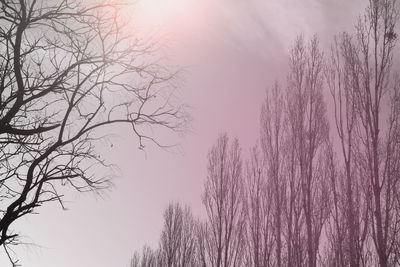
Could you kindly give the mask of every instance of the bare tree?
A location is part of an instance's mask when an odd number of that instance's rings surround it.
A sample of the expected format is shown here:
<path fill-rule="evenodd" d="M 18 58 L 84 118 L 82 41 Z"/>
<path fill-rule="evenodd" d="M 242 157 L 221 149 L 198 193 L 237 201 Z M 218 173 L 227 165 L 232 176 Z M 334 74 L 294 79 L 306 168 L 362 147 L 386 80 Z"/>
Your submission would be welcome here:
<path fill-rule="evenodd" d="M 208 237 L 209 233 L 207 222 L 203 222 L 199 221 L 196 224 L 196 251 L 197 249 L 196 260 L 197 266 L 206 267 L 209 261 L 210 263 L 211 261 L 210 257 L 209 259 L 208 249 L 207 248 L 209 247 L 208 242 L 211 239 Z"/>
<path fill-rule="evenodd" d="M 398 8 L 395 0 L 370 0 L 365 16 L 360 19 L 357 25 L 355 39 L 351 43 L 351 49 L 347 56 L 347 59 L 351 73 L 352 85 L 357 101 L 357 107 L 361 124 L 359 133 L 361 146 L 358 156 L 362 172 L 361 176 L 366 178 L 365 198 L 368 202 L 367 206 L 370 211 L 372 239 L 375 247 L 379 265 L 385 267 L 394 265 L 398 254 L 396 242 L 400 228 L 399 221 L 398 197 L 399 187 L 398 162 L 398 109 L 394 107 L 399 105 L 398 98 L 399 90 L 398 79 L 393 79 L 391 71 L 393 59 L 393 53 L 397 37 L 395 30 L 395 26 L 398 16 Z"/>
<path fill-rule="evenodd" d="M 158 144 L 153 132 L 163 128 L 175 130 L 180 129 L 185 120 L 182 107 L 175 99 L 172 87 L 167 86 L 174 76 L 158 64 L 154 52 L 154 44 L 131 36 L 126 23 L 118 19 L 119 5 L 105 1 L 86 2 L 75 0 L 41 1 L 31 0 L 1 0 L 0 5 L 0 144 L 1 148 L 0 159 L 1 168 L 0 173 L 0 244 L 7 250 L 9 244 L 19 244 L 18 235 L 10 228 L 17 219 L 35 211 L 46 202 L 57 201 L 62 205 L 62 188 L 67 185 L 81 192 L 102 189 L 109 185 L 109 178 L 95 176 L 94 166 L 107 166 L 94 149 L 95 142 L 108 130 L 97 131 L 120 123 L 131 129 L 142 149 L 148 140 Z"/>
<path fill-rule="evenodd" d="M 178 204 L 170 204 L 164 213 L 164 227 L 162 231 L 160 243 L 160 249 L 162 256 L 163 266 L 178 267 L 193 266 L 195 259 L 196 244 L 195 239 L 195 222 L 188 206 L 184 209 Z"/>
<path fill-rule="evenodd" d="M 206 239 L 206 252 L 210 261 L 207 266 L 225 267 L 232 266 L 241 266 L 243 259 L 243 251 L 244 243 L 242 242 L 245 232 L 243 207 L 242 209 L 243 189 L 241 150 L 236 139 L 230 145 L 228 136 L 225 134 L 220 136 L 208 155 L 208 175 L 205 184 L 205 190 L 203 196 L 203 202 L 206 208 L 208 220 Z"/>
<path fill-rule="evenodd" d="M 323 78 L 322 71 L 323 63 L 322 54 L 318 47 L 318 41 L 316 37 L 311 40 L 308 46 L 305 45 L 302 37 L 299 37 L 296 41 L 291 53 L 290 63 L 291 71 L 289 78 L 288 91 L 290 95 L 289 100 L 289 106 L 295 110 L 296 116 L 293 122 L 295 123 L 296 149 L 301 187 L 302 208 L 304 213 L 305 225 L 305 232 L 307 248 L 307 266 L 314 267 L 317 263 L 317 256 L 321 231 L 329 213 L 327 206 L 328 201 L 327 196 L 324 192 L 326 189 L 326 182 L 323 178 L 323 158 L 325 145 L 328 141 L 329 127 L 326 117 L 326 109 L 322 92 Z"/>
<path fill-rule="evenodd" d="M 139 267 L 140 265 L 140 254 L 136 251 L 133 256 L 130 263 L 130 267 Z"/>
<path fill-rule="evenodd" d="M 273 188 L 269 193 L 273 195 L 274 210 L 273 214 L 274 220 L 274 233 L 276 244 L 276 251 L 275 255 L 276 261 L 276 266 L 282 266 L 282 239 L 283 229 L 282 216 L 285 205 L 286 198 L 285 191 L 286 185 L 285 178 L 282 174 L 282 170 L 284 158 L 283 148 L 285 139 L 284 132 L 284 103 L 280 86 L 279 86 L 277 82 L 270 92 L 267 93 L 266 100 L 262 107 L 261 114 L 261 138 L 262 149 L 267 170 L 267 174 L 272 182 Z"/>
<path fill-rule="evenodd" d="M 399 9 L 395 0 L 370 0 L 366 15 L 360 18 L 354 35 L 344 33 L 335 39 L 326 65 L 316 37 L 306 44 L 302 37 L 297 38 L 290 54 L 290 70 L 284 94 L 276 84 L 268 95 L 261 112 L 261 154 L 257 146 L 252 150 L 245 174 L 242 178 L 240 150 L 237 140 L 230 144 L 227 135 L 221 135 L 209 154 L 208 174 L 203 197 L 209 221 L 197 225 L 196 232 L 198 253 L 196 258 L 198 266 L 320 266 L 383 267 L 400 265 L 400 77 L 392 73 L 397 36 L 395 30 Z M 333 119 L 332 123 L 336 139 L 331 141 L 323 90 L 325 83 L 331 95 Z M 247 241 L 241 244 L 242 237 Z"/>
<path fill-rule="evenodd" d="M 263 158 L 257 145 L 252 150 L 250 161 L 248 162 L 246 170 L 246 180 L 245 184 L 246 192 L 244 201 L 244 205 L 246 217 L 246 236 L 247 244 L 245 264 L 247 266 L 270 266 L 274 262 L 273 251 L 276 238 L 274 238 L 274 216 L 272 204 L 272 200 L 273 194 L 271 193 L 273 188 L 269 184 L 270 180 L 266 174 Z"/>
<path fill-rule="evenodd" d="M 304 223 L 304 219 L 301 201 L 301 183 L 298 170 L 299 168 L 298 155 L 297 148 L 298 144 L 297 117 L 298 115 L 296 107 L 296 95 L 294 95 L 289 86 L 286 91 L 285 112 L 285 122 L 288 126 L 286 130 L 285 154 L 287 158 L 284 162 L 284 174 L 287 178 L 286 203 L 285 213 L 286 231 L 287 261 L 287 266 L 303 266 L 304 258 L 304 246 L 301 245 L 305 242 L 303 233 L 302 232 L 302 226 Z"/>
<path fill-rule="evenodd" d="M 340 144 L 341 163 L 340 172 L 333 171 L 332 176 L 332 186 L 331 191 L 333 192 L 335 211 L 336 237 L 333 241 L 338 242 L 338 248 L 337 263 L 341 265 L 360 266 L 365 260 L 363 250 L 365 250 L 365 243 L 368 231 L 367 205 L 361 195 L 363 186 L 361 180 L 357 158 L 359 153 L 358 149 L 360 145 L 360 141 L 357 134 L 357 128 L 359 127 L 358 106 L 358 101 L 355 89 L 351 68 L 351 64 L 354 47 L 351 43 L 351 37 L 345 33 L 339 39 L 335 38 L 335 42 L 331 49 L 331 58 L 327 65 L 326 72 L 326 80 L 333 99 L 334 117 L 336 129 Z M 340 220 L 344 220 L 344 224 L 340 227 Z"/>
<path fill-rule="evenodd" d="M 178 260 L 178 250 L 181 244 L 181 237 L 183 226 L 183 217 L 182 210 L 178 204 L 170 204 L 167 208 L 164 213 L 164 227 L 161 234 L 160 246 L 163 256 L 163 261 L 164 265 L 169 267 L 173 266 L 177 266 Z"/>
<path fill-rule="evenodd" d="M 152 250 L 149 246 L 147 246 L 147 245 L 143 247 L 141 254 L 137 252 L 135 252 L 133 257 L 132 258 L 130 263 L 130 267 L 159 267 L 163 266 L 161 263 L 160 257 L 160 253 L 161 252 Z"/>
<path fill-rule="evenodd" d="M 199 266 L 197 252 L 197 232 L 198 222 L 194 220 L 189 207 L 182 208 L 182 206 L 178 203 L 170 203 L 164 212 L 164 225 L 160 236 L 160 240 L 158 249 L 154 250 L 147 246 L 144 247 L 141 253 L 135 252 L 131 260 L 131 267 L 165 266 L 174 267 Z"/>
<path fill-rule="evenodd" d="M 196 254 L 198 253 L 197 248 L 196 227 L 197 229 L 198 224 L 197 220 L 194 219 L 190 209 L 187 205 L 183 212 L 183 226 L 181 238 L 181 245 L 178 251 L 178 256 L 179 262 L 178 266 L 184 267 L 187 266 L 198 266 L 197 260 L 198 258 Z"/>

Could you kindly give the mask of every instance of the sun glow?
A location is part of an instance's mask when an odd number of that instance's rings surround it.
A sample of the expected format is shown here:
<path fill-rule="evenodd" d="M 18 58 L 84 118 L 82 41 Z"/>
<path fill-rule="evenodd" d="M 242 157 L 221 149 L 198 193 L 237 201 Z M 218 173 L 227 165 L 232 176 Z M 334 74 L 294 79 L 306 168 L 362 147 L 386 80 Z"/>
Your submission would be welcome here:
<path fill-rule="evenodd" d="M 140 23 L 146 28 L 162 28 L 172 31 L 177 30 L 173 28 L 181 27 L 179 25 L 194 15 L 196 9 L 195 6 L 196 0 L 137 0 L 136 11 L 137 17 Z"/>

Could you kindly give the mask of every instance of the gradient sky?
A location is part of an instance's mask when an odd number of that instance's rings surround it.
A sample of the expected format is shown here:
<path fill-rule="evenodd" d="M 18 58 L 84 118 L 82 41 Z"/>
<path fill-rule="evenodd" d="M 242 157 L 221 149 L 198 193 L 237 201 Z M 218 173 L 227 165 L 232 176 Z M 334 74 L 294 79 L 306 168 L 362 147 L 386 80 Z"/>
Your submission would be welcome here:
<path fill-rule="evenodd" d="M 108 160 L 118 166 L 119 177 L 114 180 L 116 186 L 101 198 L 90 194 L 82 195 L 75 192 L 66 192 L 65 200 L 68 210 L 63 212 L 56 203 L 39 208 L 39 215 L 30 215 L 20 220 L 13 228 L 27 235 L 25 240 L 36 244 L 17 247 L 21 266 L 36 267 L 100 267 L 127 266 L 134 251 L 142 248 L 145 243 L 156 247 L 162 224 L 162 213 L 170 201 L 177 201 L 190 206 L 196 216 L 202 216 L 204 212 L 201 201 L 201 195 L 206 174 L 207 153 L 220 132 L 226 131 L 232 136 L 238 136 L 245 155 L 257 139 L 260 108 L 267 88 L 277 79 L 283 81 L 287 75 L 288 51 L 295 37 L 302 32 L 306 38 L 315 34 L 319 35 L 322 47 L 328 47 L 334 34 L 352 29 L 358 15 L 364 11 L 367 1 L 357 0 L 143 0 L 135 10 L 138 20 L 138 30 L 172 35 L 171 53 L 175 64 L 188 67 L 181 93 L 182 99 L 192 107 L 193 129 L 180 139 L 181 149 L 174 153 L 166 152 L 151 146 L 147 147 L 145 152 L 138 150 L 138 144 L 127 129 L 116 129 L 112 148 L 107 142 L 98 149 Z M 0 266 L 9 266 L 5 258 L 0 256 Z"/>

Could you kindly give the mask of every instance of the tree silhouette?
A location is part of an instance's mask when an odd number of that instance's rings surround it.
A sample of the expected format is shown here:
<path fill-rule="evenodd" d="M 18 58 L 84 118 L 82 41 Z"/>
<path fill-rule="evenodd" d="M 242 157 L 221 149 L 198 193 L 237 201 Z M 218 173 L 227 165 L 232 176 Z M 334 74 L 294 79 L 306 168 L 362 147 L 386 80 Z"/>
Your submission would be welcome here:
<path fill-rule="evenodd" d="M 196 259 L 195 256 L 196 251 L 195 228 L 195 222 L 192 216 L 190 209 L 187 207 L 183 209 L 178 202 L 175 204 L 170 204 L 164 212 L 164 227 L 161 234 L 160 247 L 160 251 L 162 259 L 162 266 L 166 266 L 170 267 L 174 266 L 179 267 L 193 266 Z"/>
<path fill-rule="evenodd" d="M 395 29 L 399 13 L 398 4 L 395 0 L 370 0 L 365 15 L 358 20 L 354 34 L 344 32 L 335 38 L 326 59 L 323 55 L 316 36 L 307 43 L 302 36 L 296 38 L 289 56 L 289 73 L 284 87 L 276 83 L 267 94 L 261 108 L 259 141 L 250 152 L 245 171 L 242 175 L 241 151 L 237 140 L 230 143 L 227 134 L 220 136 L 208 155 L 208 170 L 203 198 L 208 217 L 204 222 L 196 224 L 198 260 L 193 266 L 286 266 L 373 267 L 400 266 L 400 78 L 394 71 L 397 36 Z"/>
<path fill-rule="evenodd" d="M 246 171 L 245 192 L 245 197 L 243 206 L 245 210 L 246 220 L 246 250 L 245 265 L 250 266 L 269 266 L 274 262 L 273 251 L 276 237 L 275 233 L 276 229 L 274 226 L 273 198 L 271 182 L 272 179 L 266 174 L 266 168 L 259 148 L 256 145 L 251 151 L 251 157 L 247 165 Z"/>
<path fill-rule="evenodd" d="M 305 225 L 305 238 L 307 246 L 307 265 L 310 267 L 315 267 L 319 248 L 319 241 L 324 224 L 329 214 L 328 203 L 328 195 L 326 191 L 326 181 L 323 175 L 325 148 L 329 141 L 329 126 L 326 117 L 326 108 L 322 93 L 323 87 L 323 60 L 321 51 L 319 50 L 317 38 L 313 38 L 307 46 L 302 37 L 298 37 L 291 52 L 290 65 L 291 71 L 289 77 L 288 92 L 288 96 L 289 105 L 294 117 L 291 121 L 293 123 L 295 152 L 298 170 L 301 195 L 302 211 L 304 215 Z"/>
<path fill-rule="evenodd" d="M 276 83 L 270 92 L 267 93 L 266 100 L 262 106 L 261 113 L 261 121 L 260 125 L 261 131 L 260 137 L 264 156 L 264 162 L 266 166 L 269 185 L 271 188 L 271 183 L 273 188 L 274 189 L 263 193 L 266 194 L 272 195 L 273 199 L 269 200 L 273 203 L 274 210 L 273 212 L 274 224 L 273 231 L 275 236 L 276 250 L 275 256 L 276 260 L 276 266 L 282 266 L 282 239 L 283 227 L 282 218 L 283 212 L 286 202 L 285 188 L 286 186 L 285 178 L 282 174 L 284 159 L 283 149 L 285 137 L 284 134 L 284 103 L 280 86 Z"/>
<path fill-rule="evenodd" d="M 361 144 L 356 132 L 360 122 L 358 115 L 358 103 L 351 72 L 351 65 L 347 57 L 352 50 L 351 37 L 346 32 L 336 39 L 331 49 L 331 56 L 326 68 L 326 79 L 333 101 L 334 117 L 335 129 L 339 138 L 341 159 L 341 163 L 334 163 L 333 155 L 331 155 L 331 165 L 332 177 L 331 189 L 334 200 L 333 202 L 334 208 L 333 218 L 334 222 L 334 236 L 332 236 L 333 248 L 337 253 L 332 260 L 337 265 L 361 266 L 359 265 L 366 260 L 366 254 L 368 250 L 366 246 L 366 239 L 368 231 L 368 227 L 367 204 L 362 196 L 362 186 L 360 174 L 360 167 L 357 160 L 359 151 L 358 150 Z"/>
<path fill-rule="evenodd" d="M 378 259 L 379 265 L 383 267 L 396 265 L 399 259 L 398 243 L 400 227 L 399 199 L 400 185 L 399 166 L 400 160 L 398 151 L 400 143 L 398 138 L 399 132 L 399 78 L 393 78 L 392 74 L 393 54 L 396 42 L 396 37 L 393 33 L 398 16 L 398 11 L 395 0 L 386 0 L 384 1 L 370 1 L 364 18 L 360 19 L 356 29 L 356 36 L 349 46 L 349 52 L 345 55 L 351 74 L 351 85 L 355 93 L 359 118 L 361 122 L 360 131 L 361 146 L 357 157 L 360 163 L 365 185 L 365 198 L 368 202 L 367 206 L 370 212 L 371 226 L 371 235 Z M 388 112 L 384 112 L 385 106 L 389 107 Z"/>
<path fill-rule="evenodd" d="M 47 1 L 25 0 L 1 0 L 0 5 L 0 148 L 0 244 L 8 251 L 9 245 L 19 243 L 18 235 L 11 227 L 16 220 L 32 212 L 47 202 L 57 201 L 62 205 L 63 187 L 71 187 L 81 192 L 97 190 L 110 186 L 109 177 L 97 177 L 94 169 L 107 166 L 94 149 L 96 141 L 102 139 L 107 127 L 122 124 L 136 137 L 140 148 L 150 141 L 160 145 L 153 132 L 165 128 L 172 130 L 179 130 L 185 121 L 183 106 L 178 103 L 174 96 L 173 87 L 168 86 L 174 75 L 157 63 L 154 43 L 136 38 L 130 32 L 127 23 L 118 18 L 121 6 L 112 2 L 102 1 L 90 3 L 72 0 Z"/>
<path fill-rule="evenodd" d="M 147 245 L 143 247 L 141 254 L 137 252 L 135 252 L 132 258 L 130 263 L 130 267 L 156 267 L 161 266 L 160 263 L 161 262 L 160 257 L 160 253 L 158 250 L 156 251 L 153 250 L 148 246 Z"/>
<path fill-rule="evenodd" d="M 208 221 L 206 225 L 207 229 L 205 237 L 207 260 L 205 264 L 218 267 L 241 266 L 243 259 L 243 250 L 244 244 L 242 241 L 245 235 L 243 204 L 243 195 L 244 191 L 243 182 L 241 152 L 238 141 L 235 139 L 231 144 L 227 134 L 223 134 L 218 138 L 216 143 L 212 148 L 208 156 L 208 173 L 203 196 L 203 200 L 207 213 Z"/>

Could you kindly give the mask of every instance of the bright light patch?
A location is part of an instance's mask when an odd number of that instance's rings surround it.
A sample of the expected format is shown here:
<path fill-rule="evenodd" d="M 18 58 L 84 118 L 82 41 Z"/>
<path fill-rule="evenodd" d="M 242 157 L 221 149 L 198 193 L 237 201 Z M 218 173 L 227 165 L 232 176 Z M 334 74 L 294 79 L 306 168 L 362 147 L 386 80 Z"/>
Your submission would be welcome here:
<path fill-rule="evenodd" d="M 188 19 L 195 13 L 195 0 L 137 0 L 136 10 L 137 18 L 139 18 L 140 23 L 146 28 L 159 28 L 159 27 L 170 30 L 174 30 L 175 27 L 179 27 L 179 23 Z"/>

